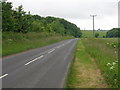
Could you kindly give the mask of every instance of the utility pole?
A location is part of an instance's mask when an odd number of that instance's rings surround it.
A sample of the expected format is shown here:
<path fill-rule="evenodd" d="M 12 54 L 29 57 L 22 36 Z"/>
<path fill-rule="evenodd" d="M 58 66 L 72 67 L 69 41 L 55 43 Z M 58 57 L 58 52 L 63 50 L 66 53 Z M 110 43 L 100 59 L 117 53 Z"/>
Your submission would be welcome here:
<path fill-rule="evenodd" d="M 91 15 L 89 16 L 93 17 L 93 38 L 94 36 L 94 29 L 95 31 L 94 26 L 95 26 L 94 23 L 94 18 L 98 15 Z"/>

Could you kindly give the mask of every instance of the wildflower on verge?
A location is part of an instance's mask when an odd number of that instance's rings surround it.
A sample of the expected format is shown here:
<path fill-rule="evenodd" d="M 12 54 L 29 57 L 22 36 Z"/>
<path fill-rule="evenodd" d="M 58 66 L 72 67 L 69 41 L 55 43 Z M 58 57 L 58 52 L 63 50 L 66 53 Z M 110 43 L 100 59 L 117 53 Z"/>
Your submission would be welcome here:
<path fill-rule="evenodd" d="M 118 60 L 114 61 L 117 63 L 118 63 Z"/>
<path fill-rule="evenodd" d="M 114 49 L 116 46 L 117 45 L 113 45 Z"/>
<path fill-rule="evenodd" d="M 8 39 L 8 41 L 12 41 L 12 39 Z"/>
<path fill-rule="evenodd" d="M 107 66 L 111 65 L 111 63 L 107 63 Z"/>
<path fill-rule="evenodd" d="M 115 65 L 117 63 L 113 62 L 112 64 Z"/>
<path fill-rule="evenodd" d="M 115 43 L 110 44 L 113 45 Z"/>
<path fill-rule="evenodd" d="M 111 69 L 110 70 L 114 69 L 114 66 L 113 66 L 109 68 Z"/>
<path fill-rule="evenodd" d="M 117 81 L 117 79 L 114 79 L 114 81 Z"/>

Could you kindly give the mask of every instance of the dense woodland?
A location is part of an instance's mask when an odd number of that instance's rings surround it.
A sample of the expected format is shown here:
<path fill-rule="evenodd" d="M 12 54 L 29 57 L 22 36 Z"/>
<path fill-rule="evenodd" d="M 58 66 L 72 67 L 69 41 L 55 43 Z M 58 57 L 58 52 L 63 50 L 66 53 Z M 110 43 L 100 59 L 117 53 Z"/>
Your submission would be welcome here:
<path fill-rule="evenodd" d="M 116 37 L 120 37 L 120 28 L 114 28 L 110 30 L 106 33 L 106 37 L 109 38 Z"/>
<path fill-rule="evenodd" d="M 14 10 L 11 2 L 2 2 L 2 28 L 3 32 L 12 32 L 21 33 L 36 32 L 40 33 L 40 32 L 57 33 L 61 34 L 62 35 L 70 35 L 76 37 L 81 37 L 82 33 L 81 34 L 80 28 L 79 28 L 74 24 L 70 22 L 66 21 L 68 20 L 53 17 L 47 16 L 49 17 L 42 17 L 38 15 L 33 15 L 29 13 L 31 12 L 26 12 L 23 10 L 23 6 L 22 5 L 15 9 Z"/>

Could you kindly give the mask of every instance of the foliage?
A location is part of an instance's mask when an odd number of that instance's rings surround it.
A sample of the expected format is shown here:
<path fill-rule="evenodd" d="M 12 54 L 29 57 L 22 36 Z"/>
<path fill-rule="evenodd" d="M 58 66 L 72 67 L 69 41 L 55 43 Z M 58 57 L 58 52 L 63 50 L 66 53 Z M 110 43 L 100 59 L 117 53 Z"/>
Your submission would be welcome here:
<path fill-rule="evenodd" d="M 15 9 L 14 10 L 11 2 L 4 2 L 6 1 L 2 2 L 2 12 L 3 16 L 2 14 L 3 20 L 3 32 L 16 32 L 20 33 L 37 32 L 45 32 L 54 33 L 58 33 L 62 35 L 68 35 L 76 37 L 81 37 L 82 33 L 81 34 L 80 28 L 79 28 L 74 24 L 70 22 L 69 22 L 66 20 L 58 18 L 47 16 L 49 17 L 42 17 L 38 15 L 31 15 L 30 12 L 26 13 L 23 9 L 23 6 L 22 5 Z"/>
<path fill-rule="evenodd" d="M 74 37 L 69 36 L 65 37 L 66 36 L 62 36 L 59 34 L 50 33 L 44 32 L 39 33 L 35 32 L 29 32 L 25 34 L 23 33 L 7 32 L 3 32 L 2 35 L 3 40 L 2 43 L 2 56 L 5 56 L 21 52 L 27 50 L 34 48 L 37 48 L 49 45 L 50 44 L 51 44 L 64 40 L 68 39 L 72 39 Z"/>
<path fill-rule="evenodd" d="M 13 15 L 12 5 L 10 4 L 13 4 L 9 2 L 5 3 L 7 2 L 2 2 L 2 17 L 3 21 L 2 19 L 2 25 L 3 31 L 7 31 L 14 30 L 14 23 L 15 21 Z"/>
<path fill-rule="evenodd" d="M 87 51 L 86 53 L 86 49 L 84 45 L 83 44 L 82 39 L 79 39 L 76 49 L 74 53 L 74 58 L 72 62 L 70 70 L 68 75 L 66 87 L 69 88 L 105 88 L 109 87 L 107 86 L 105 81 L 100 73 L 100 71 L 95 62 L 91 57 Z"/>
<path fill-rule="evenodd" d="M 109 30 L 106 35 L 107 38 L 118 37 L 120 37 L 120 28 L 114 28 L 110 30 Z"/>
<path fill-rule="evenodd" d="M 100 33 L 95 33 L 95 37 L 98 38 L 99 34 Z"/>
<path fill-rule="evenodd" d="M 23 11 L 23 7 L 21 6 L 20 6 L 14 10 L 12 8 L 12 3 L 10 2 L 2 2 L 2 15 L 3 21 L 2 19 L 3 26 L 2 24 L 3 30 L 4 32 L 8 31 L 17 32 L 27 33 L 29 31 L 31 23 L 30 20 L 30 15 L 29 15 L 25 13 L 27 12 Z"/>
<path fill-rule="evenodd" d="M 119 52 L 118 54 L 118 49 L 120 49 L 120 48 L 118 48 L 120 43 L 118 43 L 118 39 L 116 38 L 105 38 L 101 39 L 96 38 L 94 39 L 83 39 L 83 42 L 87 52 L 96 60 L 96 62 L 101 70 L 101 72 L 103 75 L 106 81 L 110 87 L 112 87 L 117 88 L 119 84 L 118 79 L 118 65 L 119 57 L 118 59 Z"/>

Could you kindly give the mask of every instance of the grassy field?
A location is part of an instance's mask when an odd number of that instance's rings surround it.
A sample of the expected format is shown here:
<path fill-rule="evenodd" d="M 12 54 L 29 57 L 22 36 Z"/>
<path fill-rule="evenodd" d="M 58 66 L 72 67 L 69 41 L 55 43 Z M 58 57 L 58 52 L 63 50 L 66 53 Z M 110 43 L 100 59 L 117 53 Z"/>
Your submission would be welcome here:
<path fill-rule="evenodd" d="M 90 38 L 92 39 L 84 38 L 80 40 L 79 40 L 75 53 L 75 57 L 71 67 L 70 74 L 69 72 L 67 86 L 69 88 L 105 88 L 107 87 L 114 88 L 118 87 L 118 47 L 120 44 L 120 42 L 118 45 L 118 39 L 114 38 L 101 38 L 96 39 Z"/>
<path fill-rule="evenodd" d="M 2 46 L 2 56 L 5 56 L 21 52 L 27 50 L 34 48 L 36 48 L 48 45 L 54 43 L 67 39 L 70 39 L 74 37 L 69 36 L 68 37 L 62 36 L 58 34 L 42 33 L 29 33 L 25 34 L 19 33 L 11 33 L 13 32 L 5 33 L 5 31 L 2 35 L 2 41 L 3 39 Z"/>
<path fill-rule="evenodd" d="M 82 30 L 82 37 L 85 38 L 92 38 L 93 36 L 93 31 L 89 30 Z M 99 33 L 99 38 L 104 37 L 102 36 L 106 36 L 106 32 L 108 31 L 95 31 L 95 33 Z"/>

